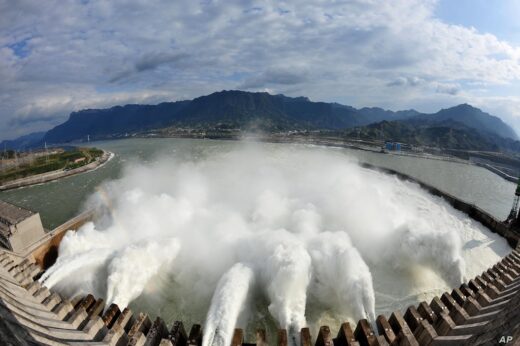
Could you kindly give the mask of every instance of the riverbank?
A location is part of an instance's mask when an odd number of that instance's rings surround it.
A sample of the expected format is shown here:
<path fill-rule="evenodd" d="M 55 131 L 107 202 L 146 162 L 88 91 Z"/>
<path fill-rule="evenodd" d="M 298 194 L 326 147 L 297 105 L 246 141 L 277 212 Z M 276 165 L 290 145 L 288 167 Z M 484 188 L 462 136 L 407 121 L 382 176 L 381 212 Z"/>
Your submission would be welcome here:
<path fill-rule="evenodd" d="M 518 182 L 519 178 L 514 176 L 512 176 L 489 164 L 485 163 L 477 163 L 479 162 L 473 164 L 484 168 L 498 175 L 504 179 L 511 182 L 516 183 Z"/>
<path fill-rule="evenodd" d="M 87 172 L 95 170 L 102 166 L 113 158 L 114 154 L 104 150 L 102 155 L 93 162 L 80 167 L 68 170 L 64 170 L 62 169 L 15 180 L 8 182 L 0 186 L 0 192 L 32 185 L 41 184 L 57 180 L 63 178 Z"/>
<path fill-rule="evenodd" d="M 313 145 L 358 150 L 382 154 L 417 158 L 440 161 L 452 162 L 466 165 L 482 167 L 499 176 L 505 180 L 515 183 L 519 180 L 517 177 L 511 176 L 501 171 L 495 167 L 489 164 L 484 165 L 449 155 L 440 155 L 422 152 L 402 151 L 392 151 L 382 150 L 380 146 L 373 144 L 368 144 L 364 141 L 349 140 L 333 138 L 322 138 L 310 136 L 262 135 L 250 135 L 242 136 L 238 135 L 222 136 L 202 136 L 198 134 L 184 134 L 178 135 L 169 133 L 154 134 L 146 134 L 131 136 L 135 138 L 155 139 L 160 138 L 172 138 L 224 140 L 238 141 L 242 140 L 251 141 L 256 141 L 268 143 L 281 143 L 294 144 Z"/>
<path fill-rule="evenodd" d="M 470 165 L 474 165 L 473 162 L 449 155 L 441 155 L 423 152 L 407 151 L 392 151 L 382 150 L 384 142 L 378 143 L 361 140 L 350 139 L 327 136 L 321 136 L 309 135 L 277 133 L 269 134 L 253 134 L 249 133 L 243 134 L 216 135 L 196 133 L 155 132 L 151 133 L 134 134 L 129 138 L 163 138 L 224 140 L 239 141 L 243 140 L 248 141 L 255 141 L 269 143 L 303 144 L 343 148 L 365 151 L 384 154 L 422 158 L 433 160 L 447 161 Z M 122 137 L 120 138 L 113 138 L 113 140 L 124 139 L 130 137 Z"/>

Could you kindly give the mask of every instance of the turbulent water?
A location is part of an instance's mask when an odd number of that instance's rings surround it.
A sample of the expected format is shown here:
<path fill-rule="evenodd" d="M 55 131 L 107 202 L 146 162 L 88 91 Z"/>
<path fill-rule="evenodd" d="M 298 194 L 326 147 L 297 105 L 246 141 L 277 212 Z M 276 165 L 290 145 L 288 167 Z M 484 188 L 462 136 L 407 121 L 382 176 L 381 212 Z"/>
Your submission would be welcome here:
<path fill-rule="evenodd" d="M 55 287 L 70 296 L 87 292 L 106 298 L 107 302 L 133 306 L 164 317 L 205 323 L 204 345 L 228 345 L 235 325 L 251 330 L 260 326 L 269 329 L 283 327 L 293 332 L 308 324 L 313 328 L 326 323 L 332 327 L 339 325 L 340 321 L 367 318 L 373 321 L 375 316 L 431 297 L 479 273 L 508 252 L 507 243 L 438 198 L 430 195 L 416 185 L 379 172 L 362 168 L 353 160 L 333 150 L 313 150 L 283 146 L 267 151 L 263 146 L 247 145 L 191 160 L 169 156 L 146 165 L 128 165 L 121 179 L 105 183 L 89 200 L 89 205 L 97 207 L 104 215 L 97 224 L 89 223 L 76 233 L 69 232 L 61 242 L 57 263 L 40 279 L 49 287 Z"/>

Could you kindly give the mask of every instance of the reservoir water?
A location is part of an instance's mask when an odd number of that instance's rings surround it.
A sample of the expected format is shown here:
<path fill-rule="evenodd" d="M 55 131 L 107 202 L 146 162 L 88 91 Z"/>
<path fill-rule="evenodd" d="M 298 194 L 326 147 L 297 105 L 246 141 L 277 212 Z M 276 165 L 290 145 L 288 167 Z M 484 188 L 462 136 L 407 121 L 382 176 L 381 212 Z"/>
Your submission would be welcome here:
<path fill-rule="evenodd" d="M 234 324 L 246 328 L 250 335 L 259 326 L 272 333 L 279 326 L 296 329 L 308 324 L 314 333 L 319 325 L 327 324 L 335 330 L 341 321 L 384 314 L 430 298 L 480 273 L 510 251 L 505 241 L 413 183 L 401 181 L 392 176 L 359 167 L 356 162 L 366 162 L 400 171 L 474 204 L 502 219 L 508 214 L 515 186 L 485 169 L 458 163 L 343 149 L 299 145 L 180 139 L 129 139 L 91 144 L 116 153 L 115 158 L 98 170 L 46 184 L 1 193 L 0 198 L 39 211 L 46 227 L 50 229 L 76 214 L 87 204 L 106 206 L 109 221 L 103 225 L 88 224 L 76 234 L 68 234 L 61 245 L 58 263 L 45 274 L 45 284 L 67 295 L 93 293 L 113 302 L 163 317 L 168 322 L 181 319 L 188 323 L 201 323 L 219 332 L 225 341 Z"/>
<path fill-rule="evenodd" d="M 78 213 L 82 207 L 86 196 L 94 192 L 96 187 L 102 182 L 120 177 L 122 168 L 126 163 L 135 162 L 150 163 L 161 154 L 189 157 L 200 157 L 231 148 L 238 142 L 185 139 L 129 139 L 123 140 L 98 142 L 90 144 L 116 153 L 116 157 L 105 166 L 95 171 L 49 183 L 0 193 L 0 198 L 40 212 L 45 227 L 51 229 Z M 392 169 L 409 175 L 480 207 L 500 219 L 506 219 L 512 203 L 515 188 L 514 184 L 481 167 L 453 162 L 377 153 L 339 148 L 326 148 L 325 150 L 336 150 L 347 156 L 354 157 L 360 161 Z M 301 146 L 299 145 L 261 143 L 268 148 L 275 148 L 279 146 Z"/>

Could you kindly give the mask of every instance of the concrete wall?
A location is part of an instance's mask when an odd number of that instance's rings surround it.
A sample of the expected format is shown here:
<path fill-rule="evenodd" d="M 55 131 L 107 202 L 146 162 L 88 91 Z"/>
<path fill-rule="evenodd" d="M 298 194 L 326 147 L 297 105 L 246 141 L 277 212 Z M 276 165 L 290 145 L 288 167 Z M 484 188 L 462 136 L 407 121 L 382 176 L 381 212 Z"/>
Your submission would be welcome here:
<path fill-rule="evenodd" d="M 88 211 L 79 215 L 54 229 L 46 234 L 46 236 L 39 241 L 30 251 L 30 255 L 34 258 L 35 262 L 41 269 L 45 270 L 54 264 L 57 258 L 59 246 L 67 231 L 72 230 L 76 231 L 84 224 L 92 220 L 94 213 L 93 211 Z"/>
<path fill-rule="evenodd" d="M 9 240 L 10 244 L 13 251 L 19 253 L 23 253 L 26 248 L 30 246 L 38 239 L 42 238 L 45 234 L 45 233 L 39 214 L 34 214 L 16 225 L 12 227 L 12 234 Z"/>
<path fill-rule="evenodd" d="M 512 176 L 500 170 L 489 164 L 485 163 L 476 162 L 475 164 L 478 166 L 485 168 L 498 175 L 506 180 L 511 181 L 509 182 L 517 183 L 518 181 L 518 177 Z"/>

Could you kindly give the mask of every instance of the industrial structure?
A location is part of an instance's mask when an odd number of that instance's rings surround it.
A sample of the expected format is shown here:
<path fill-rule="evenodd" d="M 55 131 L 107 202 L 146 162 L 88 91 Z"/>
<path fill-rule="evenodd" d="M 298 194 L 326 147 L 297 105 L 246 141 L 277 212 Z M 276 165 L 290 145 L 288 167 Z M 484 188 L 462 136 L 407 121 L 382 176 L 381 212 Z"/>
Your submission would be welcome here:
<path fill-rule="evenodd" d="M 506 222 L 507 223 L 512 226 L 518 226 L 519 220 L 518 221 L 519 213 L 520 189 L 520 177 L 518 180 L 512 207 Z"/>
<path fill-rule="evenodd" d="M 8 203 L 0 200 L 0 246 L 17 253 L 23 253 L 25 249 L 46 235 L 39 214 L 31 211 Z"/>
<path fill-rule="evenodd" d="M 257 330 L 254 340 L 244 340 L 244 330 L 235 328 L 230 346 L 270 345 L 287 346 L 316 346 L 435 345 L 469 345 L 520 344 L 520 235 L 511 223 L 502 222 L 476 207 L 426 184 L 416 181 L 430 192 L 443 198 L 455 208 L 464 212 L 490 229 L 504 237 L 512 247 L 512 251 L 492 267 L 451 291 L 400 311 L 394 311 L 389 317 L 381 315 L 374 321 L 361 320 L 355 325 L 345 322 L 335 331 L 323 325 L 315 336 L 311 336 L 309 328 L 302 328 L 299 332 L 299 345 L 295 345 L 285 329 L 278 330 L 276 340 L 267 340 L 265 330 Z M 55 260 L 55 254 L 49 257 L 50 252 L 55 251 L 65 232 L 70 229 L 74 230 L 92 217 L 92 213 L 85 213 L 54 230 L 38 244 L 32 244 L 30 253 L 21 255 L 11 249 L 0 249 L 0 345 L 122 345 L 201 346 L 205 328 L 197 323 L 189 328 L 180 321 L 173 321 L 170 325 L 158 316 L 154 321 L 145 313 L 133 314 L 130 309 L 113 304 L 106 308 L 104 299 L 97 299 L 91 295 L 68 299 L 42 286 L 36 279 L 52 264 L 52 260 L 41 260 L 48 257 Z M 519 192 L 517 188 L 515 214 L 517 218 Z M 397 172 L 389 171 L 405 179 L 412 179 Z M 23 216 L 31 217 L 26 212 Z"/>
<path fill-rule="evenodd" d="M 401 143 L 395 142 L 385 142 L 385 144 L 384 148 L 388 151 L 401 151 Z"/>

